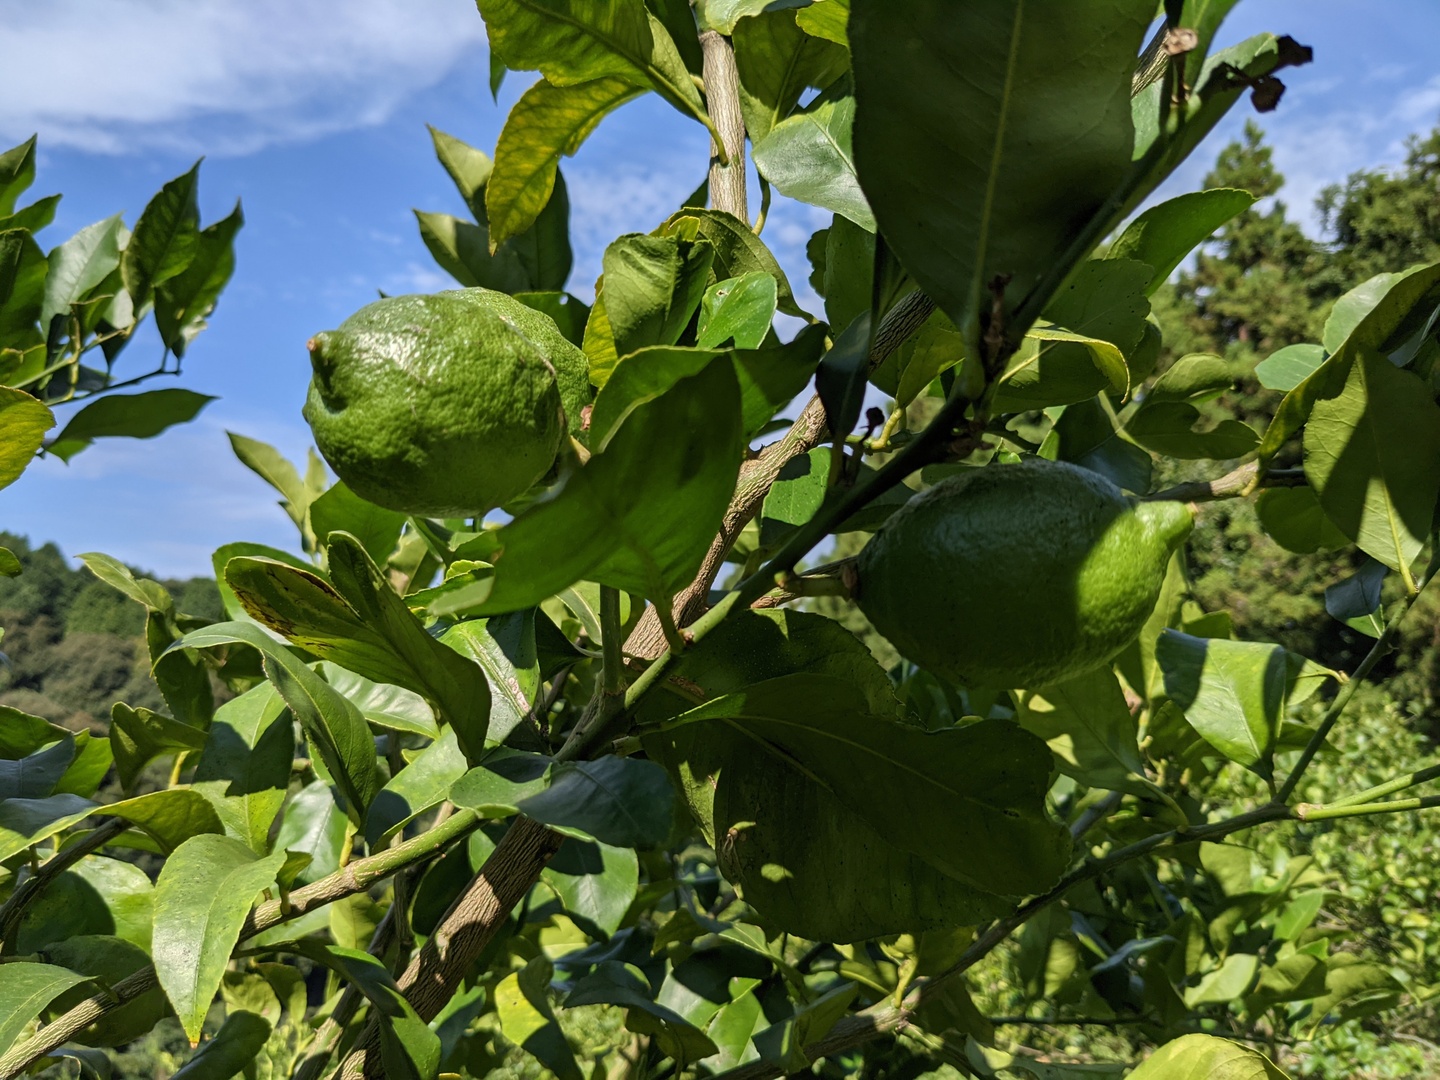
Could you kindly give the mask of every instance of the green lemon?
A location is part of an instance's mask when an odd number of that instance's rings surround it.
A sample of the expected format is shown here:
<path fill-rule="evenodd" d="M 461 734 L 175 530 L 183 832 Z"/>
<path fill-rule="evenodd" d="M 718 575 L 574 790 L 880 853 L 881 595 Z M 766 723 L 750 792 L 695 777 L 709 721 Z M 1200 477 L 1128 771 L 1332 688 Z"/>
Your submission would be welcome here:
<path fill-rule="evenodd" d="M 856 599 L 869 620 L 908 659 L 944 677 L 969 685 L 999 688 L 1038 687 L 1075 676 L 1108 662 L 1136 636 L 1157 603 L 1170 555 L 1192 529 L 1190 509 L 1178 502 L 1135 502 L 1099 474 L 1068 464 L 1034 459 L 1019 464 L 983 468 L 945 480 L 909 501 L 858 555 Z"/>
<path fill-rule="evenodd" d="M 327 462 L 355 493 L 375 504 L 408 513 L 442 517 L 479 515 L 528 489 L 551 469 L 564 436 L 566 411 L 577 415 L 587 400 L 585 355 L 564 339 L 551 320 L 502 293 L 471 289 L 382 299 L 361 309 L 334 330 L 316 334 L 308 343 L 314 373 L 303 413 Z"/>

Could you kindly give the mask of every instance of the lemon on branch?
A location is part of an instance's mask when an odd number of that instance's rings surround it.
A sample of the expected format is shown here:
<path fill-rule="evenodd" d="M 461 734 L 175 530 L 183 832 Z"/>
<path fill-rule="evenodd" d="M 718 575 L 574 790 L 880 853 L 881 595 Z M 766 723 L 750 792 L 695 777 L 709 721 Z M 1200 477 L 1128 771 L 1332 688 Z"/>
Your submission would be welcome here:
<path fill-rule="evenodd" d="M 502 293 L 480 288 L 382 299 L 361 309 L 332 331 L 316 334 L 308 343 L 314 373 L 303 412 L 324 458 L 353 491 L 375 504 L 403 512 L 433 516 L 479 515 L 525 491 L 551 469 L 565 432 L 567 413 L 576 427 L 588 394 L 586 357 L 561 335 L 549 318 Z"/>
<path fill-rule="evenodd" d="M 1037 687 L 1075 676 L 1109 661 L 1135 637 L 1157 603 L 1170 555 L 1191 531 L 1192 517 L 1186 505 L 1169 501 L 1136 502 L 1100 475 L 1074 465 L 1034 459 L 1015 465 L 988 467 L 947 479 L 908 502 L 858 555 L 856 599 L 869 620 L 907 658 L 939 675 L 968 685 L 1001 688 Z"/>

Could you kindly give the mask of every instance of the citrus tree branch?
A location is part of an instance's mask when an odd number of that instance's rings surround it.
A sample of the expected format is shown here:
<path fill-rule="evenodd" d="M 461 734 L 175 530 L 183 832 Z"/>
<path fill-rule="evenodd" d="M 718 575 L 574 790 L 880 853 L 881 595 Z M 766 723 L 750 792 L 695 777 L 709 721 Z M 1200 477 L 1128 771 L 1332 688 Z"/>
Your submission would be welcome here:
<path fill-rule="evenodd" d="M 351 863 L 333 874 L 293 892 L 283 899 L 264 902 L 252 911 L 240 933 L 241 946 L 246 939 L 334 901 L 366 890 L 378 881 L 398 871 L 438 856 L 443 848 L 476 827 L 481 819 L 472 811 L 462 809 L 424 833 L 390 849 Z M 153 966 L 147 966 L 72 1008 L 0 1058 L 0 1080 L 10 1080 L 91 1025 L 158 984 Z"/>
<path fill-rule="evenodd" d="M 1173 501 L 1196 502 L 1213 501 L 1247 496 L 1258 488 L 1306 486 L 1303 470 L 1269 470 L 1261 473 L 1258 462 L 1249 462 L 1216 479 L 1183 483 L 1144 497 L 1144 501 Z"/>
<path fill-rule="evenodd" d="M 746 183 L 745 146 L 746 131 L 740 105 L 738 74 L 732 48 L 728 39 L 714 30 L 705 30 L 699 35 L 702 57 L 707 111 L 722 142 L 719 146 L 712 138 L 712 153 L 709 174 L 709 194 L 713 208 L 732 214 L 749 226 Z"/>

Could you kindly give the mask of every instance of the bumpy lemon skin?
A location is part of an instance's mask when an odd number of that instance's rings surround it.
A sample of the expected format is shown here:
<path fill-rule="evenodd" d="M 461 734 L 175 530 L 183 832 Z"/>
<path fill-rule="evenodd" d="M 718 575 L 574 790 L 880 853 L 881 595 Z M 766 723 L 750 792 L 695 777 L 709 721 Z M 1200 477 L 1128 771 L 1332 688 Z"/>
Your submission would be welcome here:
<path fill-rule="evenodd" d="M 565 429 L 555 371 L 543 347 L 474 293 L 481 290 L 459 290 L 445 293 L 384 298 L 357 311 L 336 330 L 316 334 L 309 343 L 313 375 L 303 413 L 327 462 L 354 492 L 377 505 L 411 514 L 450 518 L 482 514 L 528 489 L 552 467 Z"/>
<path fill-rule="evenodd" d="M 1135 502 L 1100 475 L 1073 465 L 1037 460 L 984 468 L 942 481 L 905 505 L 859 554 L 857 596 L 861 610 L 902 655 L 936 674 L 965 685 L 1007 689 L 1039 687 L 1080 675 L 1109 661 L 1136 636 L 1158 601 L 1170 556 L 1193 527 L 1189 508 L 1178 502 Z"/>

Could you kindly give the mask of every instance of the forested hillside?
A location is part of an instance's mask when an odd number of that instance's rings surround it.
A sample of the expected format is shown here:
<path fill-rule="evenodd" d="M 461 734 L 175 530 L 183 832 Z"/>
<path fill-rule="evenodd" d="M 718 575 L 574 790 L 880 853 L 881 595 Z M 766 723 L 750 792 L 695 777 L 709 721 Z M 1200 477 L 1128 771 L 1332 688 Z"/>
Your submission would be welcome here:
<path fill-rule="evenodd" d="M 114 701 L 163 710 L 165 704 L 149 675 L 144 639 L 144 609 L 72 562 L 53 542 L 33 548 L 26 537 L 0 532 L 0 544 L 17 554 L 23 570 L 16 578 L 0 578 L 0 649 L 7 661 L 0 669 L 0 703 L 58 722 L 76 731 L 92 726 L 103 736 Z M 194 577 L 187 580 L 162 580 L 182 611 L 215 619 L 223 616 L 214 580 Z"/>

